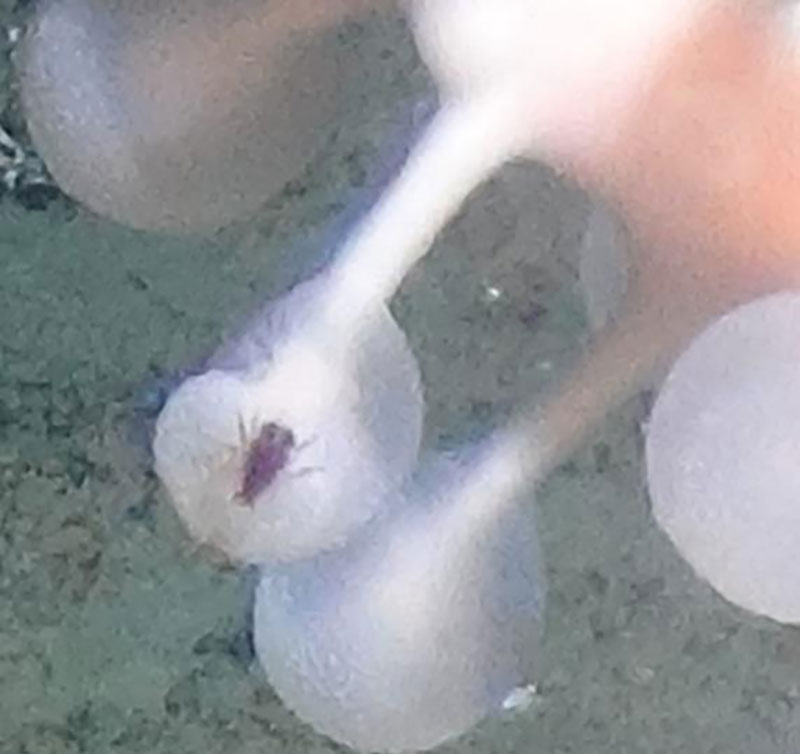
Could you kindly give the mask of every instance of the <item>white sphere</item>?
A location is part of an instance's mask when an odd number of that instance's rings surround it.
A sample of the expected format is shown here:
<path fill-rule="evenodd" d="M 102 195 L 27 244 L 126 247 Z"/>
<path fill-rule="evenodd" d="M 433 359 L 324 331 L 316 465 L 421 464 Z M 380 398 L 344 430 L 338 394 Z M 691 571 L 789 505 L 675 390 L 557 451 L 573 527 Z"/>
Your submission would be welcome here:
<path fill-rule="evenodd" d="M 748 610 L 787 623 L 800 623 L 800 382 L 800 293 L 786 292 L 764 298 L 734 310 L 707 328 L 677 361 L 661 389 L 647 429 L 646 450 L 648 482 L 655 519 L 696 572 L 728 600 Z"/>
<path fill-rule="evenodd" d="M 170 398 L 158 419 L 154 443 L 155 469 L 193 539 L 223 551 L 231 560 L 255 563 L 300 559 L 340 545 L 377 513 L 391 489 L 402 483 L 415 467 L 422 433 L 423 404 L 418 366 L 403 333 L 385 306 L 378 305 L 360 330 L 347 335 L 334 328 L 305 326 L 319 285 L 315 281 L 301 285 L 276 304 L 241 339 L 215 357 L 211 369 L 184 382 Z M 248 488 L 247 477 L 255 442 L 272 427 L 278 436 L 261 468 L 275 468 L 274 476 L 261 474 L 262 482 Z"/>
<path fill-rule="evenodd" d="M 443 458 L 387 506 L 389 514 L 364 529 L 343 548 L 303 561 L 266 567 L 255 597 L 254 640 L 258 656 L 273 688 L 289 708 L 320 732 L 359 751 L 399 753 L 426 750 L 462 734 L 482 719 L 513 706 L 536 676 L 540 658 L 540 633 L 546 591 L 534 517 L 528 495 L 497 507 L 493 498 L 486 498 L 483 474 Z"/>
<path fill-rule="evenodd" d="M 316 20 L 292 12 L 292 4 L 256 0 L 45 0 L 37 3 L 17 55 L 27 124 L 37 149 L 60 188 L 95 212 L 136 228 L 210 233 L 234 220 L 250 216 L 297 175 L 334 132 L 347 103 L 363 96 L 365 61 L 346 36 L 302 29 Z M 341 16 L 349 11 L 346 7 L 332 14 Z"/>

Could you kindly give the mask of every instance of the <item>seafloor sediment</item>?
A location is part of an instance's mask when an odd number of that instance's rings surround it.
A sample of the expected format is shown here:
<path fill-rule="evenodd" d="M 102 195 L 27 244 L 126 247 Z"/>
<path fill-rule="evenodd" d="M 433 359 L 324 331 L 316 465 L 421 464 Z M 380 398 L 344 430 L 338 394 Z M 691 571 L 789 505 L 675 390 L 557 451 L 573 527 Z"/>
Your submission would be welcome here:
<path fill-rule="evenodd" d="M 431 91 L 400 26 L 351 31 L 366 56 L 396 56 L 389 76 L 373 76 L 374 97 L 307 170 L 255 218 L 204 240 L 132 232 L 89 214 L 50 188 L 35 196 L 8 187 L 0 198 L 0 754 L 238 752 L 324 752 L 338 749 L 293 719 L 271 692 L 252 656 L 247 619 L 249 582 L 246 576 L 217 566 L 195 553 L 158 488 L 149 463 L 147 433 L 172 375 L 205 355 L 254 307 L 304 275 L 335 239 L 345 210 L 369 202 L 401 152 L 390 145 L 409 138 L 417 100 L 425 102 Z M 542 489 L 538 500 L 550 588 L 543 673 L 532 706 L 512 719 L 489 722 L 446 749 L 452 751 L 507 752 L 783 754 L 800 749 L 800 632 L 734 611 L 695 579 L 648 517 L 637 425 L 642 405 L 634 403 L 618 416 Z M 540 167 L 511 166 L 477 193 L 404 286 L 393 306 L 420 359 L 426 383 L 429 443 L 451 444 L 499 422 L 517 403 L 553 383 L 587 338 L 573 263 L 585 216 L 585 199 Z M 0 72 L 0 124 L 24 143 L 24 131 L 5 45 Z M 23 18 L 14 3 L 0 3 L 0 25 L 7 30 Z"/>

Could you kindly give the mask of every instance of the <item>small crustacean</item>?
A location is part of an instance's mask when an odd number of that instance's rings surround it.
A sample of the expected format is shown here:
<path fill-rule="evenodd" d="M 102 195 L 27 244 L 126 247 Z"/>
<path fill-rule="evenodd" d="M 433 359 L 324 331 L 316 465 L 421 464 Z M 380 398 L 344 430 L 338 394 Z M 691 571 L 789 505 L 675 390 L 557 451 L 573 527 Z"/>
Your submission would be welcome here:
<path fill-rule="evenodd" d="M 274 422 L 263 423 L 254 439 L 249 439 L 248 434 L 240 417 L 239 430 L 242 447 L 247 447 L 243 465 L 241 483 L 235 499 L 245 506 L 252 507 L 256 498 L 272 483 L 277 475 L 287 464 L 290 456 L 296 445 L 294 433 L 288 428 Z"/>

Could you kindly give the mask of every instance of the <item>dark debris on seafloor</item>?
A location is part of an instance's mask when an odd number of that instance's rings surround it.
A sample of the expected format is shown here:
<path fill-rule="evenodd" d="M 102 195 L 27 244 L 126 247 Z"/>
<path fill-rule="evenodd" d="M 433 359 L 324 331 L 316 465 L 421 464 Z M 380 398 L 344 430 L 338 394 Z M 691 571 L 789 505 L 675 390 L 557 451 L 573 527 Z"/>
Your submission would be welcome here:
<path fill-rule="evenodd" d="M 70 203 L 56 185 L 33 146 L 28 133 L 22 108 L 18 81 L 13 62 L 15 48 L 22 37 L 32 3 L 28 0 L 0 0 L 0 201 L 13 201 L 27 211 L 43 211 L 55 202 Z"/>

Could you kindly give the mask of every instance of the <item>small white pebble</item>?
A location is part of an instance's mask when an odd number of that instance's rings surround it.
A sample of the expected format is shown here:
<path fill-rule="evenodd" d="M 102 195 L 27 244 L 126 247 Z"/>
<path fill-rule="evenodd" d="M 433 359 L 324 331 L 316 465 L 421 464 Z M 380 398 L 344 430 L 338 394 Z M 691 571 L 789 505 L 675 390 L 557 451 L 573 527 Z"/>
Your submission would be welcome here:
<path fill-rule="evenodd" d="M 7 36 L 8 40 L 11 44 L 16 44 L 21 36 L 21 28 L 17 26 L 13 26 L 8 28 L 7 32 Z"/>
<path fill-rule="evenodd" d="M 503 702 L 502 706 L 504 710 L 509 710 L 520 711 L 529 708 L 537 695 L 538 691 L 537 687 L 532 683 L 527 685 L 513 689 Z"/>
<path fill-rule="evenodd" d="M 488 302 L 492 302 L 498 300 L 502 295 L 502 290 L 495 286 L 489 285 L 484 288 L 484 297 Z"/>
<path fill-rule="evenodd" d="M 655 678 L 655 670 L 646 666 L 636 666 L 632 669 L 631 674 L 632 680 L 636 683 L 644 685 L 649 683 Z"/>

